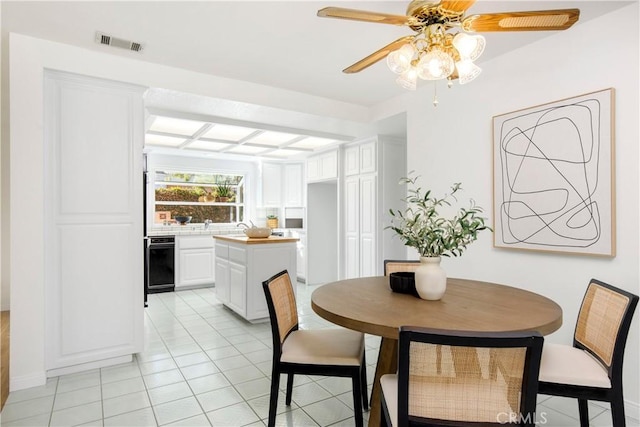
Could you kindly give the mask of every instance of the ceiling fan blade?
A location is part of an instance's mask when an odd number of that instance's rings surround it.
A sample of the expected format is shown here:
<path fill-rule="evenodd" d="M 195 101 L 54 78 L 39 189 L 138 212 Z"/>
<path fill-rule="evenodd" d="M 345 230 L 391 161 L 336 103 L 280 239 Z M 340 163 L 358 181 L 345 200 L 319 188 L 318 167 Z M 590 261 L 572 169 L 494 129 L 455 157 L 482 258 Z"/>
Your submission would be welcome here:
<path fill-rule="evenodd" d="M 523 12 L 511 12 L 475 15 L 470 16 L 464 19 L 462 23 L 462 27 L 465 31 L 478 32 L 531 31 L 564 30 L 570 27 L 579 20 L 580 9 L 559 9 L 557 10 L 529 11 Z"/>
<path fill-rule="evenodd" d="M 359 72 L 381 60 L 386 57 L 389 53 L 393 52 L 412 40 L 415 36 L 404 36 L 387 45 L 343 70 L 344 73 L 350 74 Z"/>
<path fill-rule="evenodd" d="M 365 11 L 353 9 L 349 9 L 337 7 L 328 7 L 318 10 L 317 15 L 318 17 L 325 17 L 369 22 L 399 25 L 406 25 L 410 19 L 408 16 L 400 15 L 394 15 L 382 13 Z"/>
<path fill-rule="evenodd" d="M 437 9 L 441 12 L 453 12 L 457 14 L 465 11 L 471 7 L 477 0 L 443 0 Z"/>

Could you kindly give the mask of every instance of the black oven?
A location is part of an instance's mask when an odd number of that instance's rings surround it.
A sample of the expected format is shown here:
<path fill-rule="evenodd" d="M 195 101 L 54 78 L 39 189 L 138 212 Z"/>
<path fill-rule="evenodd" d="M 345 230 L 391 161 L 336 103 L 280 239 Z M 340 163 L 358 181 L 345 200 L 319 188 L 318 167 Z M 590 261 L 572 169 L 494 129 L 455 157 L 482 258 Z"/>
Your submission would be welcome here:
<path fill-rule="evenodd" d="M 147 292 L 151 294 L 154 293 L 175 291 L 175 236 L 149 236 L 147 247 L 147 264 L 146 268 L 147 280 Z"/>

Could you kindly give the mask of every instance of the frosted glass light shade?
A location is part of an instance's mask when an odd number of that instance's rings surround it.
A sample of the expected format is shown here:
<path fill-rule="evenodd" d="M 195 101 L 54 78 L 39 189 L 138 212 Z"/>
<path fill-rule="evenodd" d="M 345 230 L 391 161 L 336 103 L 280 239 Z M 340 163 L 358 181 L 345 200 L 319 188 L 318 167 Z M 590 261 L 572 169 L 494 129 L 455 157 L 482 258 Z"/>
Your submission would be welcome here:
<path fill-rule="evenodd" d="M 407 71 L 402 74 L 396 79 L 396 83 L 397 83 L 404 88 L 410 90 L 416 90 L 417 84 L 417 72 L 416 68 L 410 67 Z"/>
<path fill-rule="evenodd" d="M 436 80 L 448 77 L 454 71 L 454 61 L 448 54 L 437 48 L 430 51 L 421 58 L 417 65 L 418 75 L 421 78 L 427 80 Z"/>
<path fill-rule="evenodd" d="M 481 68 L 476 65 L 469 59 L 465 59 L 457 62 L 456 66 L 458 73 L 458 78 L 461 85 L 469 82 L 475 79 L 481 72 Z"/>
<path fill-rule="evenodd" d="M 475 60 L 483 53 L 486 43 L 486 41 L 484 37 L 480 35 L 469 35 L 465 33 L 458 33 L 453 40 L 453 44 L 460 54 L 461 58 Z"/>
<path fill-rule="evenodd" d="M 405 44 L 399 49 L 390 53 L 387 57 L 387 64 L 391 71 L 398 74 L 401 74 L 405 72 L 410 68 L 413 57 L 415 53 L 415 48 L 410 44 Z"/>

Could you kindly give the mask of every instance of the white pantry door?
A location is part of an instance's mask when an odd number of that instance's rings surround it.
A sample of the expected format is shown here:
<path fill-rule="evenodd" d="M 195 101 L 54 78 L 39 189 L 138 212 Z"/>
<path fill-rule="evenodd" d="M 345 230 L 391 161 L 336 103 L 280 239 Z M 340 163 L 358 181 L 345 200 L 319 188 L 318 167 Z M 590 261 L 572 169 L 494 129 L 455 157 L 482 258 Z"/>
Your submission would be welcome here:
<path fill-rule="evenodd" d="M 46 367 L 49 376 L 122 362 L 143 349 L 143 220 L 142 155 L 144 132 L 143 87 L 53 71 L 45 73 L 45 271 Z"/>

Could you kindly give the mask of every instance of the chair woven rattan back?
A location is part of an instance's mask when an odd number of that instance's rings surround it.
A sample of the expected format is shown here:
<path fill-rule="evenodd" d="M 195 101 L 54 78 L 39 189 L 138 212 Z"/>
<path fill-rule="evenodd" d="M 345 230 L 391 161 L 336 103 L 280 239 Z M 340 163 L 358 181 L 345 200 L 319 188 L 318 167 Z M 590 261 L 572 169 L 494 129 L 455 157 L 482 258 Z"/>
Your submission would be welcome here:
<path fill-rule="evenodd" d="M 420 265 L 420 261 L 416 260 L 384 260 L 384 272 L 385 276 L 389 276 L 391 273 L 402 272 L 415 272 Z"/>
<path fill-rule="evenodd" d="M 284 272 L 268 283 L 269 292 L 272 299 L 274 309 L 277 320 L 278 344 L 282 344 L 290 332 L 298 329 L 298 318 L 297 307 L 293 287 L 288 272 Z"/>
<path fill-rule="evenodd" d="M 397 425 L 466 425 L 473 423 L 496 425 L 512 422 L 521 425 L 533 425 L 535 421 L 537 382 L 543 343 L 543 337 L 536 332 L 510 333 L 473 333 L 442 331 L 413 327 L 402 327 L 400 333 L 397 384 Z M 442 353 L 439 368 L 435 363 L 437 351 Z M 384 388 L 384 400 L 388 400 L 387 392 Z M 391 419 L 385 406 L 385 416 Z"/>
<path fill-rule="evenodd" d="M 615 346 L 622 328 L 624 319 L 630 305 L 632 298 L 596 280 L 592 280 L 589 284 L 578 316 L 574 338 L 579 347 L 583 348 L 595 355 L 605 366 L 611 367 Z"/>

